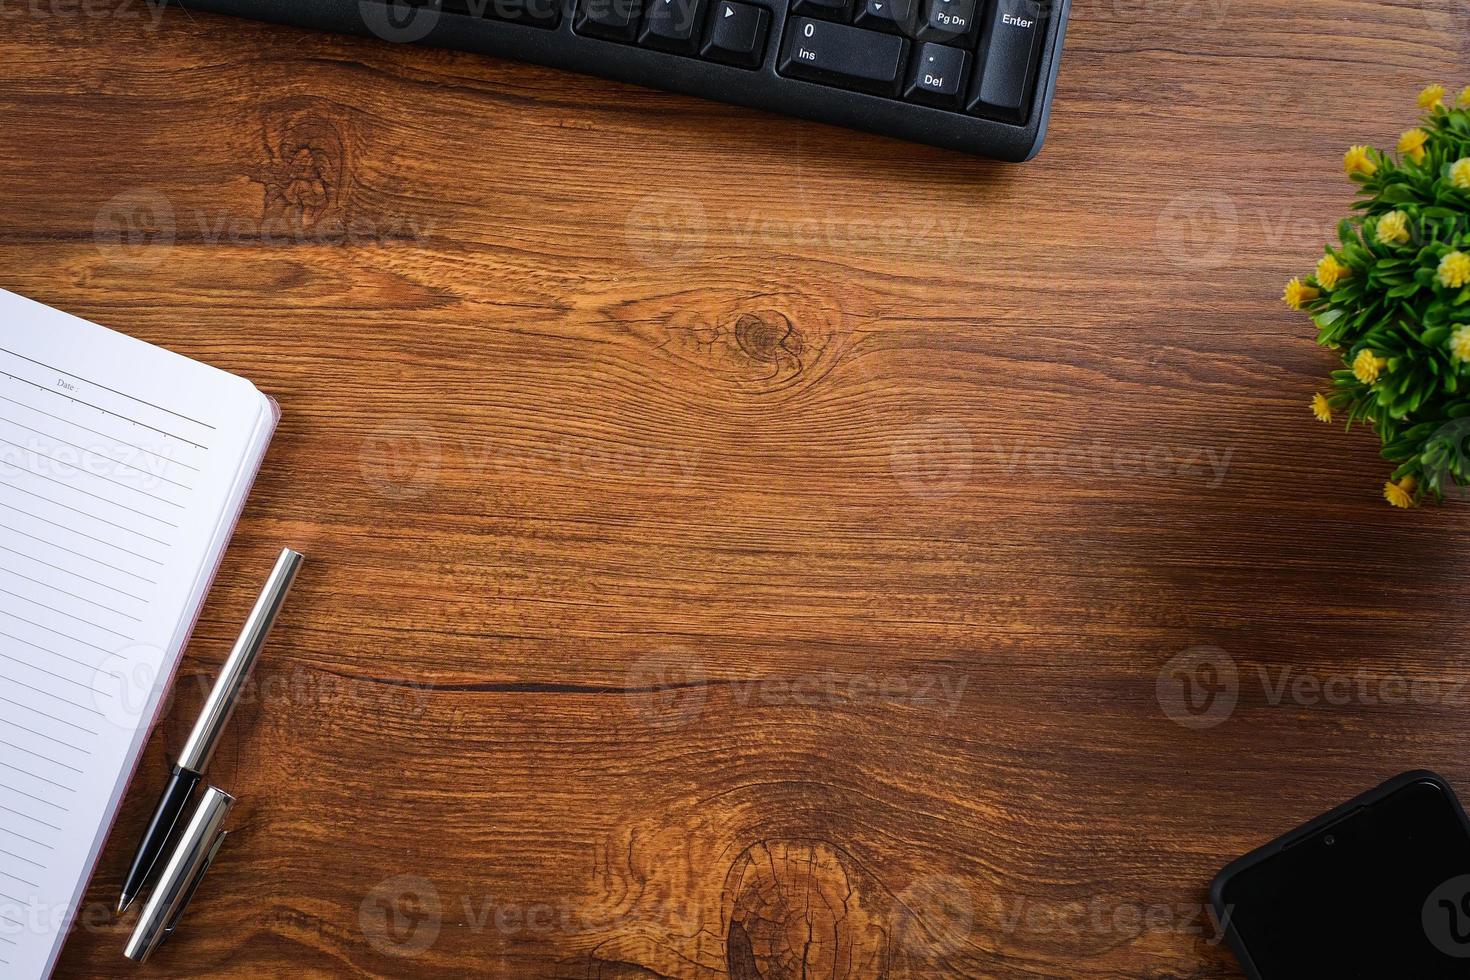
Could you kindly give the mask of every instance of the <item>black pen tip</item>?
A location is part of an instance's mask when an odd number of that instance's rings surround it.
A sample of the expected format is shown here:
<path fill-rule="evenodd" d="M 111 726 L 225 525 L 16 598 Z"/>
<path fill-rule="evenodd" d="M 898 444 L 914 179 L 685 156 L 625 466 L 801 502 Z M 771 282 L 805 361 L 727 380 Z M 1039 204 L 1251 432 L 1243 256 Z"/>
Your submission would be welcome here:
<path fill-rule="evenodd" d="M 124 893 L 120 899 L 117 908 L 117 915 L 122 915 L 132 903 L 133 899 L 132 895 Z"/>

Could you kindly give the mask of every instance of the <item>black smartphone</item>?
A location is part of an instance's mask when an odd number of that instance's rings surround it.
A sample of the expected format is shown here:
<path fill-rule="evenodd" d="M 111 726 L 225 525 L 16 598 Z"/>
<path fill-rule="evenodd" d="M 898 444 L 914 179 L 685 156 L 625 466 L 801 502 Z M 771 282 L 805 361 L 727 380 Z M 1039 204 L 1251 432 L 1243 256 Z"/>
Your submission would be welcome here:
<path fill-rule="evenodd" d="M 1470 978 L 1470 823 L 1450 786 L 1434 772 L 1418 771 L 1402 774 L 1225 867 L 1211 886 L 1211 901 L 1226 936 L 1248 976 L 1256 980 L 1305 980 L 1309 978 Z"/>

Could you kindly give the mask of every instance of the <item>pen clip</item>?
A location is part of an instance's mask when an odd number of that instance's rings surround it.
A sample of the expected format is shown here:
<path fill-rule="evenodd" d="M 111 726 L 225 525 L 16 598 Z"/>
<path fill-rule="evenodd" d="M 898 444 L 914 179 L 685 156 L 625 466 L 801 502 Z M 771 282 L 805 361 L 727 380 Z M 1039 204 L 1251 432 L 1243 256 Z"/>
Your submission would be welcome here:
<path fill-rule="evenodd" d="M 181 917 L 215 859 L 226 835 L 223 826 L 236 799 L 229 794 L 212 786 L 207 789 L 171 853 L 124 950 L 124 956 L 136 962 L 144 962 L 163 941 L 177 929 Z"/>
<path fill-rule="evenodd" d="M 184 894 L 173 916 L 164 927 L 162 933 L 164 939 L 171 938 L 192 901 L 195 894 L 213 864 L 222 845 L 229 832 L 219 831 L 205 859 Z"/>

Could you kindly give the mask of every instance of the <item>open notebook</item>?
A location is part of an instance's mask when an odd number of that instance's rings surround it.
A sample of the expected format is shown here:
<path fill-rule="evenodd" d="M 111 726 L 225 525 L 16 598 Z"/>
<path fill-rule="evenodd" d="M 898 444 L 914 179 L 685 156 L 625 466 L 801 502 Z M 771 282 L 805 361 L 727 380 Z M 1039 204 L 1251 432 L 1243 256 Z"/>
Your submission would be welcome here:
<path fill-rule="evenodd" d="M 0 978 L 24 980 L 49 976 L 278 420 L 277 405 L 246 381 L 0 290 Z"/>

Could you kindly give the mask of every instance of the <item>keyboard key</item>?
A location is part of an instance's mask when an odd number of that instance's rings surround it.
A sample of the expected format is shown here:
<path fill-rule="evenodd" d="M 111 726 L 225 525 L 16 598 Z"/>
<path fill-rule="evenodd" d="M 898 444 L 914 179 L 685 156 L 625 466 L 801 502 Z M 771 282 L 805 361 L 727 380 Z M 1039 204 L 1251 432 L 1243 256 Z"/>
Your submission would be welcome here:
<path fill-rule="evenodd" d="M 1026 114 L 1044 32 L 1042 4 L 1036 0 L 998 0 L 986 27 L 979 57 L 985 65 L 977 78 L 970 105 L 971 111 L 1017 119 Z"/>
<path fill-rule="evenodd" d="M 857 24 L 862 27 L 877 30 L 893 31 L 912 36 L 917 32 L 917 24 L 914 17 L 915 5 L 914 0 L 863 0 L 858 10 Z"/>
<path fill-rule="evenodd" d="M 491 6 L 503 10 L 503 19 L 532 26 L 547 28 L 557 28 L 561 22 L 561 0 L 494 0 Z"/>
<path fill-rule="evenodd" d="M 442 0 L 441 9 L 446 13 L 453 13 L 546 28 L 558 27 L 561 19 L 560 0 Z"/>
<path fill-rule="evenodd" d="M 968 51 L 935 43 L 924 43 L 920 47 L 907 81 L 905 92 L 907 98 L 945 106 L 953 106 L 958 102 L 963 91 L 970 58 Z"/>
<path fill-rule="evenodd" d="M 698 42 L 698 27 L 703 23 L 703 0 L 648 0 L 648 9 L 639 38 L 640 44 L 678 53 L 693 54 Z"/>
<path fill-rule="evenodd" d="M 908 41 L 901 37 L 808 18 L 796 17 L 789 20 L 779 70 L 784 75 L 887 95 L 895 95 L 906 59 Z"/>
<path fill-rule="evenodd" d="M 641 12 L 642 0 L 579 0 L 575 25 L 576 33 L 620 41 L 632 41 L 636 32 Z"/>
<path fill-rule="evenodd" d="M 792 13 L 830 19 L 846 20 L 850 13 L 850 0 L 794 0 L 792 7 Z"/>
<path fill-rule="evenodd" d="M 701 52 L 704 57 L 743 67 L 755 68 L 764 60 L 771 13 L 766 8 L 733 0 L 720 0 L 712 10 L 709 28 Z"/>
<path fill-rule="evenodd" d="M 925 16 L 923 26 L 925 36 L 933 39 L 952 40 L 969 33 L 975 22 L 976 0 L 927 0 Z"/>

